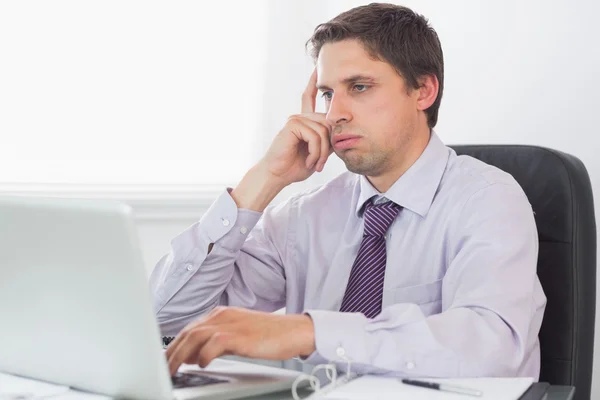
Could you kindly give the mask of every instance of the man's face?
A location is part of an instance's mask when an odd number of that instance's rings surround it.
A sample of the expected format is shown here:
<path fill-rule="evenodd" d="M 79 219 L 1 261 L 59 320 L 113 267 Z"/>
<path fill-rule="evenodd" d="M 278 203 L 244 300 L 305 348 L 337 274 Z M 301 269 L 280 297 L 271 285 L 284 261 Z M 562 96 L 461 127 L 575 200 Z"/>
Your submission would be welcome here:
<path fill-rule="evenodd" d="M 321 49 L 317 61 L 317 86 L 322 93 L 325 100 L 327 119 L 336 126 L 332 133 L 331 142 L 335 152 L 345 163 L 348 170 L 355 173 L 374 177 L 386 172 L 401 164 L 418 124 L 423 124 L 423 112 L 420 117 L 417 106 L 418 90 L 407 90 L 404 79 L 386 62 L 373 60 L 357 40 L 346 40 L 338 42 L 325 44 Z M 357 139 L 335 141 L 346 135 L 357 136 Z"/>

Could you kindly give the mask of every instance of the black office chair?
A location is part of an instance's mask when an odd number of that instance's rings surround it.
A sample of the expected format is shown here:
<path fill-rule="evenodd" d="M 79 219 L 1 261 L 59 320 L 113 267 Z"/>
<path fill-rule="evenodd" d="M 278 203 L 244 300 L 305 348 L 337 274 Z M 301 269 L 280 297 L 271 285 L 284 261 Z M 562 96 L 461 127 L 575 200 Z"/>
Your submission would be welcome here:
<path fill-rule="evenodd" d="M 537 269 L 541 283 L 548 300 L 539 338 L 541 343 L 541 382 L 548 382 L 554 385 L 568 385 L 576 387 L 574 400 L 590 400 L 594 341 L 596 274 L 596 230 L 592 189 L 586 168 L 578 158 L 562 152 L 542 147 L 514 145 L 459 145 L 451 147 L 459 154 L 469 155 L 510 173 L 523 188 L 534 210 L 539 236 L 539 255 Z"/>

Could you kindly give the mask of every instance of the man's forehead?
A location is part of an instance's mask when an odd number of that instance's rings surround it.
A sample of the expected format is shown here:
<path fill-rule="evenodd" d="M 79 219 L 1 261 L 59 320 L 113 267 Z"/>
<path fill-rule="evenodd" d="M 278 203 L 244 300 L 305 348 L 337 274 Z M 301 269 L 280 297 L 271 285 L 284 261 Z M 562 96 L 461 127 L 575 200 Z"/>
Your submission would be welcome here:
<path fill-rule="evenodd" d="M 369 56 L 369 54 L 355 41 L 341 41 L 343 42 L 329 43 L 325 44 L 321 49 L 317 61 L 317 70 L 321 69 L 323 73 L 326 73 L 333 69 L 340 68 L 348 68 L 353 66 L 360 67 L 365 67 L 375 62 Z"/>
<path fill-rule="evenodd" d="M 325 82 L 332 83 L 340 82 L 349 77 L 357 75 L 375 78 L 382 73 L 381 68 L 375 68 L 371 65 L 367 65 L 360 63 L 348 63 L 334 66 L 330 65 L 317 65 L 317 82 L 321 83 Z"/>
<path fill-rule="evenodd" d="M 365 50 L 359 42 L 354 40 L 348 40 L 339 42 L 325 44 L 322 48 L 317 59 L 317 86 L 329 86 L 346 82 L 352 77 L 369 77 L 373 79 L 377 78 L 385 68 L 382 62 L 378 60 L 374 60 Z"/>

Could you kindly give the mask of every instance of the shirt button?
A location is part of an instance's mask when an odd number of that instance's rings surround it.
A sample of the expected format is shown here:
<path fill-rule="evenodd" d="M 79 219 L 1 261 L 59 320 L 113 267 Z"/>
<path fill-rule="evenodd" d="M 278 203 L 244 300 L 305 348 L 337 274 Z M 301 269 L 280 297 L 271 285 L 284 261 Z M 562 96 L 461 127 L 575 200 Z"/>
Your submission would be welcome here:
<path fill-rule="evenodd" d="M 248 230 L 247 229 L 245 226 L 242 226 L 240 230 L 240 231 L 242 234 L 246 234 Z"/>
<path fill-rule="evenodd" d="M 415 366 L 414 362 L 410 361 L 408 361 L 407 363 L 406 361 L 405 367 L 409 370 L 411 370 L 415 368 Z"/>
<path fill-rule="evenodd" d="M 188 264 L 187 263 L 186 268 L 188 271 L 192 271 L 193 270 L 193 266 L 192 264 Z"/>
<path fill-rule="evenodd" d="M 345 355 L 345 349 L 342 347 L 338 347 L 336 350 L 336 354 L 340 357 L 344 357 Z"/>
<path fill-rule="evenodd" d="M 222 222 L 224 226 L 229 226 L 230 222 L 228 219 L 224 218 L 223 217 Z"/>

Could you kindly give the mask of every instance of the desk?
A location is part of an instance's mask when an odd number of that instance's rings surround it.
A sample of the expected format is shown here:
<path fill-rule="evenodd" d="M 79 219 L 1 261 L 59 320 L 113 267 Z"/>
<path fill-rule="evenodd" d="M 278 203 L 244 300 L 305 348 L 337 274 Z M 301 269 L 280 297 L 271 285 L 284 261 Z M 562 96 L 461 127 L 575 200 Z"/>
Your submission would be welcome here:
<path fill-rule="evenodd" d="M 112 400 L 110 397 L 76 390 L 71 390 L 66 393 L 63 392 L 59 394 L 52 396 L 52 400 Z M 575 388 L 571 386 L 549 386 L 544 400 L 572 400 L 575 392 Z M 278 392 L 242 398 L 246 400 L 294 400 L 290 390 L 286 390 Z M 299 392 L 302 399 L 312 394 L 312 391 L 304 389 Z M 373 398 L 377 388 L 371 393 L 365 393 L 365 399 Z M 5 375 L 0 373 L 0 377 Z M 17 391 L 23 391 L 22 388 Z"/>
<path fill-rule="evenodd" d="M 305 373 L 310 373 L 312 366 L 306 365 L 295 359 L 287 360 L 283 362 L 279 361 L 257 360 L 233 356 L 225 356 L 224 358 L 270 366 L 280 368 L 302 371 Z M 572 400 L 575 392 L 575 388 L 571 386 L 550 386 L 546 392 L 546 398 L 543 400 Z M 280 392 L 249 397 L 244 398 L 244 400 L 293 400 L 290 390 L 284 392 Z M 309 390 L 305 390 L 299 392 L 303 398 L 311 394 L 313 392 Z"/>
<path fill-rule="evenodd" d="M 546 392 L 546 396 L 544 400 L 572 400 L 575 392 L 575 388 L 571 386 L 550 386 Z M 293 400 L 291 393 L 292 392 L 287 391 L 281 392 L 244 398 L 244 400 Z M 300 392 L 303 398 L 307 396 L 311 393 L 309 390 Z"/>
<path fill-rule="evenodd" d="M 575 388 L 571 386 L 550 386 L 547 392 L 546 400 L 572 400 L 575 392 Z"/>

